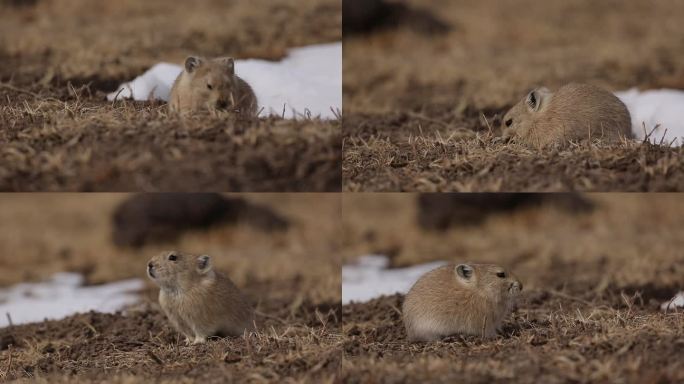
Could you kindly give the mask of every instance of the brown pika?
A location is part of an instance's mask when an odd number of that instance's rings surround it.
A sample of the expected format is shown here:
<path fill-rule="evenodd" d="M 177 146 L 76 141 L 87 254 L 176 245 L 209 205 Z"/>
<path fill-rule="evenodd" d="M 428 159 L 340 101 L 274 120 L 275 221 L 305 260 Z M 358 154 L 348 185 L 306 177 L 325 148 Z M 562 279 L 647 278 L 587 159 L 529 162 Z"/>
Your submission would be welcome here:
<path fill-rule="evenodd" d="M 622 138 L 632 138 L 630 115 L 624 103 L 613 94 L 601 88 L 586 84 L 571 83 L 560 88 L 554 93 L 544 87 L 535 89 L 529 93 L 516 105 L 507 112 L 502 121 L 503 138 L 517 137 L 522 143 L 538 148 L 554 145 L 563 145 L 570 142 L 597 138 L 607 142 L 617 142 Z"/>
<path fill-rule="evenodd" d="M 228 277 L 213 268 L 209 255 L 196 256 L 172 251 L 160 254 L 152 258 L 147 265 L 148 276 L 160 287 L 159 302 L 168 319 L 176 330 L 186 336 L 186 342 L 195 344 L 204 342 L 208 336 L 237 336 L 254 328 L 254 319 L 253 310 L 248 301 Z"/>
<path fill-rule="evenodd" d="M 252 117 L 257 115 L 257 99 L 250 85 L 235 74 L 235 67 L 233 58 L 224 58 L 208 59 L 191 56 L 185 60 L 184 69 L 174 82 L 170 95 L 169 108 L 170 112 L 189 113 L 210 110 L 226 110 L 234 112 L 240 115 Z"/>
<path fill-rule="evenodd" d="M 496 264 L 451 264 L 437 268 L 420 277 L 407 294 L 403 304 L 403 321 L 410 341 L 433 341 L 452 334 L 479 335 L 488 338 L 494 338 L 504 319 L 514 308 L 515 300 L 522 289 L 521 281 Z"/>

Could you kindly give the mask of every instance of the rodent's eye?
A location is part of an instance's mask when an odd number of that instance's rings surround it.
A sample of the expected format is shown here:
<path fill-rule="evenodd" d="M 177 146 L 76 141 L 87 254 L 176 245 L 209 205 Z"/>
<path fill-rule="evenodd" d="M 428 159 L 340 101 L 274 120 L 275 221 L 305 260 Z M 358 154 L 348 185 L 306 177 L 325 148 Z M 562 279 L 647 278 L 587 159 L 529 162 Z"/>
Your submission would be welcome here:
<path fill-rule="evenodd" d="M 212 85 L 208 83 L 207 86 L 208 89 L 211 90 L 213 89 L 213 86 Z"/>
<path fill-rule="evenodd" d="M 499 272 L 495 275 L 497 275 L 497 277 L 501 278 L 505 278 L 506 276 L 505 272 Z"/>
<path fill-rule="evenodd" d="M 512 125 L 513 119 L 509 119 L 505 121 L 505 125 L 508 127 L 510 127 Z"/>
<path fill-rule="evenodd" d="M 175 254 L 171 254 L 168 256 L 168 260 L 171 261 L 175 261 L 177 260 L 177 256 Z"/>

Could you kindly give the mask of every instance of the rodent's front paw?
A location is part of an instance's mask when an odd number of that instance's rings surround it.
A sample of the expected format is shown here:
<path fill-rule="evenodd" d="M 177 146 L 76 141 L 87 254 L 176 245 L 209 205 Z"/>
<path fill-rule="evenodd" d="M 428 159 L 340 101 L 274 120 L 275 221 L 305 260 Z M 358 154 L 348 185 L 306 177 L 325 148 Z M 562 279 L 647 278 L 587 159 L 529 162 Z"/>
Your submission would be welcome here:
<path fill-rule="evenodd" d="M 206 342 L 206 338 L 200 336 L 196 336 L 193 342 L 192 343 L 193 345 L 205 343 Z"/>

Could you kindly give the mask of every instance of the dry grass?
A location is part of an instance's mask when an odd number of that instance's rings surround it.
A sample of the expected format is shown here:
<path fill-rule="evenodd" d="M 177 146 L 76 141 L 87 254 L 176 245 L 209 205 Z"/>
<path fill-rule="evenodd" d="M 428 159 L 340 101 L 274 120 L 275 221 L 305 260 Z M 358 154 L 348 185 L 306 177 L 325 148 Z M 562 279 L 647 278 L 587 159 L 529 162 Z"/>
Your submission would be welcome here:
<path fill-rule="evenodd" d="M 343 184 L 346 191 L 386 191 L 543 191 L 566 190 L 604 191 L 659 191 L 682 190 L 682 159 L 679 149 L 641 147 L 637 144 L 572 148 L 562 153 L 535 152 L 489 140 L 486 134 L 498 134 L 501 115 L 531 88 L 542 84 L 553 89 L 572 81 L 593 83 L 613 90 L 631 88 L 684 88 L 684 70 L 675 64 L 684 59 L 680 46 L 684 36 L 678 21 L 684 13 L 683 4 L 672 0 L 661 0 L 648 3 L 613 1 L 578 1 L 512 2 L 463 0 L 447 2 L 432 1 L 407 1 L 416 7 L 428 10 L 451 24 L 453 30 L 443 35 L 421 35 L 408 28 L 393 29 L 345 39 Z M 667 176 L 657 176 L 661 169 L 667 169 Z"/>
<path fill-rule="evenodd" d="M 172 5 L 160 0 L 142 2 L 126 1 L 103 5 L 81 0 L 37 1 L 35 6 L 12 7 L 3 2 L 0 32 L 0 137 L 0 191 L 83 191 L 328 191 L 340 189 L 340 121 L 303 120 L 297 122 L 275 118 L 236 122 L 224 115 L 182 120 L 168 115 L 163 104 L 147 102 L 105 102 L 105 94 L 160 61 L 179 62 L 189 54 L 279 59 L 289 47 L 340 40 L 341 36 L 341 6 L 335 1 L 309 0 L 293 5 L 286 1 L 224 2 L 209 0 Z"/>
<path fill-rule="evenodd" d="M 189 346 L 168 326 L 163 314 L 155 307 L 130 313 L 110 315 L 92 313 L 74 316 L 61 320 L 21 326 L 0 330 L 4 337 L 13 337 L 17 344 L 2 352 L 2 361 L 7 362 L 2 371 L 2 379 L 23 378 L 45 382 L 109 382 L 113 376 L 116 382 L 147 382 L 154 380 L 179 383 L 198 380 L 214 383 L 246 379 L 257 382 L 275 381 L 302 382 L 331 382 L 337 375 L 341 361 L 339 323 L 339 307 L 328 307 L 306 303 L 295 307 L 289 306 L 286 301 L 272 301 L 259 309 L 269 312 L 269 318 L 258 317 L 261 324 L 260 330 L 238 338 L 210 340 L 202 345 Z M 10 354 L 13 364 L 9 364 Z"/>
<path fill-rule="evenodd" d="M 604 299 L 584 305 L 575 299 L 549 296 L 536 292 L 535 303 L 521 309 L 504 324 L 504 334 L 491 341 L 483 341 L 476 337 L 452 337 L 438 342 L 409 344 L 406 339 L 400 317 L 390 307 L 400 307 L 403 298 L 394 296 L 363 305 L 344 306 L 343 315 L 345 319 L 344 332 L 348 337 L 344 345 L 345 353 L 342 368 L 342 380 L 348 382 L 447 382 L 451 381 L 475 383 L 508 382 L 524 383 L 605 382 L 641 383 L 646 382 L 676 383 L 684 379 L 682 362 L 677 356 L 684 343 L 684 329 L 682 325 L 682 313 L 660 314 L 652 307 L 641 305 L 639 296 L 615 295 L 620 301 Z"/>
<path fill-rule="evenodd" d="M 659 382 L 677 382 L 684 379 L 682 361 L 675 356 L 684 343 L 683 312 L 663 314 L 658 306 L 682 288 L 683 260 L 680 250 L 684 245 L 679 229 L 682 225 L 684 198 L 678 194 L 588 194 L 598 207 L 591 213 L 575 214 L 549 207 L 533 208 L 489 218 L 480 225 L 455 228 L 439 233 L 422 231 L 416 224 L 415 194 L 347 194 L 343 197 L 344 257 L 346 263 L 363 254 L 386 254 L 392 257 L 392 266 L 402 266 L 435 260 L 493 262 L 509 266 L 525 285 L 523 300 L 518 310 L 505 324 L 503 334 L 493 341 L 483 341 L 478 338 L 451 338 L 435 343 L 408 344 L 399 313 L 393 308 L 401 308 L 402 295 L 384 297 L 368 303 L 345 305 L 343 309 L 345 344 L 343 379 L 352 382 L 396 382 L 465 380 L 469 382 Z"/>
<path fill-rule="evenodd" d="M 154 378 L 172 382 L 195 380 L 218 382 L 248 378 L 253 381 L 330 382 L 337 376 L 341 358 L 340 257 L 340 196 L 335 194 L 244 194 L 250 202 L 268 206 L 291 221 L 293 225 L 285 232 L 265 233 L 244 224 L 218 226 L 207 230 L 187 232 L 174 242 L 137 249 L 114 248 L 110 239 L 110 214 L 126 194 L 7 194 L 0 196 L 0 273 L 0 285 L 45 279 L 57 271 L 74 271 L 84 273 L 89 284 L 108 282 L 130 277 L 144 278 L 147 259 L 161 250 L 176 249 L 212 255 L 217 268 L 226 272 L 256 304 L 259 331 L 246 338 L 215 340 L 201 346 L 185 346 L 177 333 L 171 329 L 156 303 L 157 288 L 149 281 L 144 291 L 145 303 L 123 314 L 83 314 L 62 320 L 11 327 L 0 330 L 0 379 L 28 378 L 46 382 L 75 382 L 106 381 L 113 377 L 122 382 L 146 382 Z"/>
<path fill-rule="evenodd" d="M 577 190 L 586 191 L 684 191 L 684 153 L 682 149 L 627 140 L 619 144 L 606 144 L 598 141 L 577 143 L 561 149 L 545 150 L 534 150 L 517 143 L 504 143 L 494 131 L 486 130 L 487 119 L 481 118 L 481 124 L 486 126 L 470 130 L 458 124 L 445 123 L 441 126 L 416 118 L 403 116 L 401 129 L 397 130 L 391 121 L 398 118 L 390 117 L 363 133 L 368 126 L 361 122 L 355 134 L 349 134 L 351 128 L 346 126 L 343 147 L 343 182 L 345 191 L 387 191 L 454 192 L 559 191 Z M 361 117 L 352 121 L 363 121 Z"/>

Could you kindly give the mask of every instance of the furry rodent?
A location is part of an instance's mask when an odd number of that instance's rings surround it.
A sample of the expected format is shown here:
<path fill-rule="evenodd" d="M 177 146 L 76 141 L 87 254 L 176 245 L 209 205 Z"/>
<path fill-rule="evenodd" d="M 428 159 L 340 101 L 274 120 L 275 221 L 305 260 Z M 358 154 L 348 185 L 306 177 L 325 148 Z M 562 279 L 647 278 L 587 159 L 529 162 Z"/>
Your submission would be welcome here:
<path fill-rule="evenodd" d="M 186 341 L 194 344 L 204 342 L 208 336 L 237 336 L 254 327 L 254 314 L 251 306 L 246 298 L 228 277 L 213 268 L 210 256 L 206 255 L 197 256 L 171 251 L 157 255 L 150 260 L 147 266 L 148 276 L 160 287 L 159 302 L 168 319 L 176 330 L 186 336 Z"/>
<path fill-rule="evenodd" d="M 433 341 L 452 334 L 479 335 L 488 338 L 494 337 L 501 326 L 503 320 L 514 308 L 515 300 L 522 288 L 520 281 L 501 267 L 496 265 L 467 263 L 469 264 L 451 264 L 437 268 L 420 277 L 407 294 L 403 304 L 403 321 L 410 341 Z"/>
<path fill-rule="evenodd" d="M 233 58 L 221 58 L 209 59 L 192 56 L 185 60 L 184 69 L 175 81 L 171 90 L 169 105 L 169 111 L 184 114 L 210 110 L 226 110 L 234 112 L 240 115 L 252 117 L 257 115 L 258 101 L 250 85 L 241 78 L 235 74 L 235 67 Z"/>
<path fill-rule="evenodd" d="M 535 89 L 529 93 L 516 105 L 507 112 L 502 121 L 503 138 L 515 138 L 532 147 L 541 148 L 553 145 L 564 145 L 570 142 L 597 138 L 607 142 L 617 142 L 622 138 L 632 138 L 630 115 L 624 103 L 613 94 L 596 86 L 585 84 L 571 83 L 560 88 L 554 93 L 544 87 Z"/>

